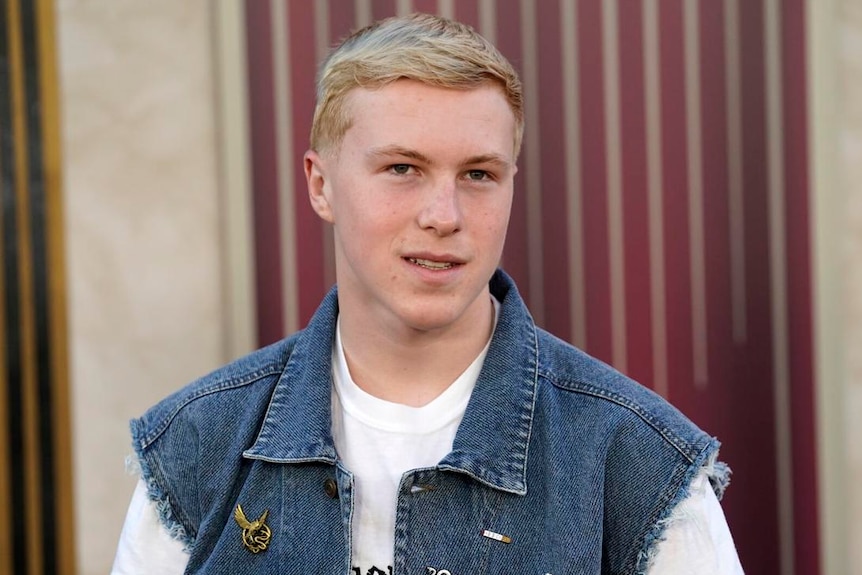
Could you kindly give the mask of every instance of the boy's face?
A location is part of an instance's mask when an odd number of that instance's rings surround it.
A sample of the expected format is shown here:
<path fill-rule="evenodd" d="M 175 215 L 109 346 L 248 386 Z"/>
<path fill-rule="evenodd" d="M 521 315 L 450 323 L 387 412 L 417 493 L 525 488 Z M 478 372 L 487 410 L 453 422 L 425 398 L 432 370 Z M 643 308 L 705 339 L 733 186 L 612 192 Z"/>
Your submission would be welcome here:
<path fill-rule="evenodd" d="M 346 107 L 352 122 L 337 150 L 322 154 L 307 152 L 305 161 L 310 197 L 315 211 L 334 226 L 336 269 L 341 309 L 358 315 L 369 329 L 429 331 L 463 327 L 488 313 L 488 281 L 501 258 L 513 195 L 515 119 L 501 90 L 492 84 L 469 90 L 455 90 L 435 87 L 410 80 L 400 80 L 376 90 L 355 89 L 347 95 Z"/>

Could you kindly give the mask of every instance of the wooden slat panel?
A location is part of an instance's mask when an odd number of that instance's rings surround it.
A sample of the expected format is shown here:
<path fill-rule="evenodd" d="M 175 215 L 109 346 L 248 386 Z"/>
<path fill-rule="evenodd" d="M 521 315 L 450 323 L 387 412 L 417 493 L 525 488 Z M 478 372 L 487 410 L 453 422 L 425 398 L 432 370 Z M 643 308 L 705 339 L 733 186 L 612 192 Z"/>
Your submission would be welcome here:
<path fill-rule="evenodd" d="M 14 181 L 18 251 L 18 268 L 20 323 L 21 398 L 24 466 L 26 479 L 24 487 L 24 516 L 12 518 L 19 524 L 23 519 L 26 535 L 26 567 L 29 573 L 37 574 L 42 572 L 43 556 L 41 529 L 41 491 L 40 448 L 38 433 L 38 401 L 36 373 L 32 254 L 29 217 L 28 152 L 29 139 L 26 130 L 26 98 L 24 79 L 20 7 L 17 1 L 10 1 L 7 6 L 7 18 L 9 37 L 9 61 L 11 82 L 12 126 L 15 171 Z"/>
<path fill-rule="evenodd" d="M 0 62 L 0 128 L 4 136 L 0 139 L 0 163 L 3 167 L 2 192 L 2 224 L 0 228 L 2 235 L 4 281 L 3 288 L 4 353 L 3 392 L 7 418 L 2 422 L 5 434 L 7 459 L 5 473 L 9 481 L 7 497 L 8 507 L 5 511 L 4 525 L 9 536 L 9 556 L 10 572 L 27 575 L 26 544 L 28 532 L 23 525 L 19 528 L 12 528 L 17 524 L 22 524 L 25 512 L 25 471 L 22 459 L 24 449 L 21 422 L 20 350 L 18 265 L 15 178 L 16 167 L 13 135 L 11 57 L 10 37 L 11 27 L 9 0 L 0 0 Z"/>
<path fill-rule="evenodd" d="M 54 3 L 50 0 L 38 0 L 36 7 L 36 23 L 38 46 L 41 127 L 43 184 L 45 199 L 46 269 L 48 281 L 47 313 L 50 321 L 49 346 L 51 351 L 49 359 L 51 378 L 49 384 L 52 397 L 50 413 L 43 413 L 40 417 L 51 417 L 51 437 L 45 438 L 53 444 L 53 523 L 45 529 L 53 529 L 55 546 L 53 550 L 55 570 L 58 575 L 74 575 L 75 569 L 73 483 L 70 408 L 68 374 L 65 258 L 63 244 L 64 232 L 61 195 L 62 175 L 59 93 L 54 12 Z"/>
<path fill-rule="evenodd" d="M 12 525 L 13 511 L 11 503 L 12 478 L 11 470 L 9 421 L 8 380 L 6 318 L 5 308 L 6 296 L 6 280 L 5 265 L 0 265 L 0 573 L 12 573 L 12 558 L 13 554 L 12 537 Z M 5 254 L 4 230 L 5 202 L 0 201 L 0 254 Z M 6 181 L 8 166 L 3 165 L 4 156 L 0 153 L 0 182 Z M 0 120 L 0 135 L 8 128 Z M 8 88 L 4 85 L 0 85 L 0 93 L 4 93 Z M 0 47 L 0 59 L 6 51 Z M 0 82 L 4 82 L 6 78 L 0 74 Z M 6 99 L 0 98 L 0 105 Z M 4 33 L 0 32 L 0 37 L 5 37 Z"/>
<path fill-rule="evenodd" d="M 0 128 L 3 144 L 0 153 L 3 210 L 0 214 L 0 247 L 4 253 L 0 292 L 0 364 L 3 386 L 0 402 L 0 501 L 0 572 L 19 575 L 66 574 L 74 573 L 73 519 L 66 355 L 66 331 L 63 295 L 65 288 L 60 211 L 60 144 L 52 3 L 42 0 L 37 3 L 3 0 L 0 4 L 3 25 L 0 34 L 0 58 L 3 64 L 0 76 Z"/>

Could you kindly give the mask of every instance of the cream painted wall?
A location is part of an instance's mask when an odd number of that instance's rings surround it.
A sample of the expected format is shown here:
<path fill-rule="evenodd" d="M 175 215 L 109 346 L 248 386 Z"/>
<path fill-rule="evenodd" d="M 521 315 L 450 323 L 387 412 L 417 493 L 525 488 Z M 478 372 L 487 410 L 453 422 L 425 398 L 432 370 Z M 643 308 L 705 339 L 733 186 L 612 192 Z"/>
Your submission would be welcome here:
<path fill-rule="evenodd" d="M 848 391 L 847 412 L 847 449 L 849 466 L 850 504 L 850 529 L 848 543 L 851 550 L 850 564 L 857 573 L 862 573 L 862 510 L 862 491 L 858 487 L 862 482 L 862 4 L 857 0 L 844 0 L 840 20 L 843 24 L 841 39 L 841 70 L 839 78 L 839 89 L 843 95 L 843 129 L 840 136 L 844 173 L 844 183 L 848 196 L 848 216 L 846 241 L 848 278 L 847 284 L 848 312 L 847 349 L 846 358 Z"/>
<path fill-rule="evenodd" d="M 131 451 L 127 421 L 182 384 L 224 362 L 227 343 L 221 253 L 219 177 L 214 67 L 213 4 L 208 0 L 56 0 L 63 128 L 64 192 L 69 286 L 70 344 L 77 543 L 80 575 L 109 572 L 125 509 L 136 479 L 124 472 L 124 459 Z"/>
<path fill-rule="evenodd" d="M 856 0 L 808 0 L 810 143 L 812 163 L 812 205 L 814 217 L 815 321 L 817 356 L 818 437 L 822 542 L 825 575 L 862 574 L 862 492 L 857 488 L 862 480 L 862 343 L 862 5 Z"/>

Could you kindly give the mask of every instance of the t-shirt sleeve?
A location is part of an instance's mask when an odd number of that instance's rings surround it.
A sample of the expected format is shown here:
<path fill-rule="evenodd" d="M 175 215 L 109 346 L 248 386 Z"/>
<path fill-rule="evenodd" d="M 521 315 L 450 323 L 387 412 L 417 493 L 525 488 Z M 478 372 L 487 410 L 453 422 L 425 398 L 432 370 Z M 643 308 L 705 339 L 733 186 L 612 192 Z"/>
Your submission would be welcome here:
<path fill-rule="evenodd" d="M 743 572 L 730 531 L 720 504 L 711 486 L 706 472 L 701 472 L 692 483 L 688 496 L 680 502 L 673 511 L 664 534 L 663 540 L 659 542 L 648 570 L 648 575 L 680 575 L 694 573 L 701 575 L 742 575 Z"/>
<path fill-rule="evenodd" d="M 148 496 L 146 485 L 143 480 L 139 479 L 132 497 L 121 534 L 112 570 L 112 575 L 142 575 L 146 574 L 171 575 L 182 575 L 190 558 L 182 542 L 173 538 L 160 521 L 156 505 Z"/>

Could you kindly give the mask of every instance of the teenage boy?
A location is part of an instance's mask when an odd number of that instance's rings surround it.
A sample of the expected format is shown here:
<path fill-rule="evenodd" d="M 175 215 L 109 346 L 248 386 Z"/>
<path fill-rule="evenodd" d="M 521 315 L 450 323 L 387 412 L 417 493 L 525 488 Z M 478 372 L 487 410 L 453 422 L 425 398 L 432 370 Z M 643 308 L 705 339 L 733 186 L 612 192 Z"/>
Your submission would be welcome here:
<path fill-rule="evenodd" d="M 489 43 L 467 26 L 437 17 L 420 15 L 383 21 L 351 35 L 328 58 L 320 71 L 310 150 L 303 157 L 311 206 L 334 230 L 337 282 L 305 330 L 203 378 L 160 403 L 131 425 L 142 474 L 120 542 L 114 573 L 267 573 L 460 575 L 493 574 L 708 574 L 742 573 L 717 497 L 727 482 L 727 468 L 716 462 L 718 445 L 660 397 L 535 326 L 510 277 L 496 269 L 503 249 L 524 122 L 521 85 L 510 63 Z"/>

